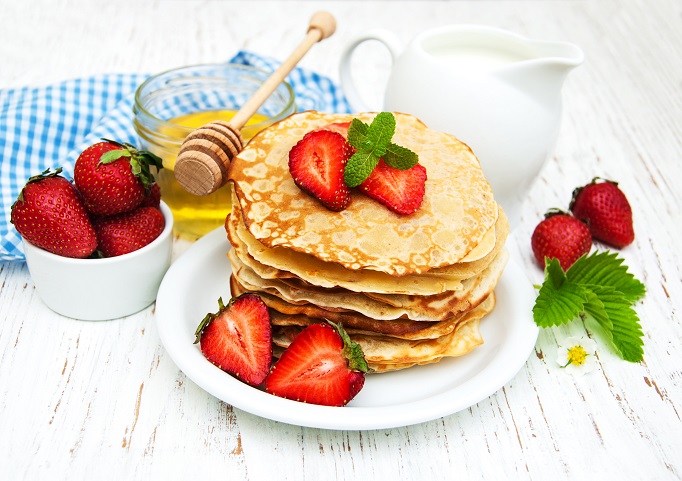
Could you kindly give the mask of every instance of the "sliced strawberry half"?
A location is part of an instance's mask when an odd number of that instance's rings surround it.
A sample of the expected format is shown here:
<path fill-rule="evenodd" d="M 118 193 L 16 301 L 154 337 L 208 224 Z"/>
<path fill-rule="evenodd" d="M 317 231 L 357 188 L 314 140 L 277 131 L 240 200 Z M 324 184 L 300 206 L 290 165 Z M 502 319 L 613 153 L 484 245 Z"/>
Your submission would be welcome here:
<path fill-rule="evenodd" d="M 208 360 L 223 370 L 252 386 L 257 386 L 263 383 L 272 363 L 272 338 L 269 311 L 258 295 L 247 293 L 231 300 L 226 307 L 219 298 L 219 311 L 215 314 L 208 314 L 197 327 L 195 343 L 200 343 L 201 351 Z"/>
<path fill-rule="evenodd" d="M 297 335 L 272 368 L 265 381 L 266 391 L 277 396 L 308 403 L 332 406 L 343 406 L 355 397 L 364 385 L 364 373 L 369 371 L 360 346 L 352 341 L 341 327 L 327 323 L 317 323 L 307 327 Z"/>
<path fill-rule="evenodd" d="M 289 170 L 295 182 L 300 188 L 320 201 L 324 206 L 333 211 L 342 211 L 351 203 L 351 193 L 344 181 L 344 170 L 348 160 L 354 151 L 342 134 L 329 130 L 316 130 L 307 133 L 289 152 Z"/>
<path fill-rule="evenodd" d="M 351 122 L 339 122 L 327 124 L 315 130 L 326 130 L 336 132 L 340 134 L 346 139 L 348 135 L 348 130 L 350 126 Z"/>
<path fill-rule="evenodd" d="M 381 203 L 398 214 L 406 215 L 414 213 L 421 205 L 425 192 L 426 170 L 420 163 L 407 170 L 400 170 L 389 166 L 381 159 L 376 167 L 369 176 L 359 187 L 361 191 L 371 198 Z"/>

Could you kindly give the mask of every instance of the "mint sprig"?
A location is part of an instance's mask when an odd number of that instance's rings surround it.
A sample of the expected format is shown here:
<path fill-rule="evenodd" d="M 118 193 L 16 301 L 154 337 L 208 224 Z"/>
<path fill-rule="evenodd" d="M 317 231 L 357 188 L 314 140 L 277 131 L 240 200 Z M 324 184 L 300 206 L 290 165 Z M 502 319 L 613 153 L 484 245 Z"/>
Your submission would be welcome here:
<path fill-rule="evenodd" d="M 582 256 L 565 273 L 556 259 L 547 259 L 544 282 L 540 288 L 533 310 L 533 317 L 536 324 L 541 327 L 551 327 L 565 324 L 579 318 L 584 320 L 589 328 L 599 332 L 609 341 L 624 360 L 637 363 L 643 359 L 643 335 L 638 316 L 632 305 L 645 295 L 646 287 L 631 274 L 616 253 L 605 251 Z"/>
<path fill-rule="evenodd" d="M 348 132 L 348 141 L 356 150 L 355 154 L 349 159 L 345 167 L 344 176 L 345 183 L 350 187 L 356 187 L 366 180 L 382 158 L 390 166 L 402 170 L 411 169 L 418 161 L 417 154 L 406 148 L 392 143 L 391 140 L 395 132 L 396 122 L 394 115 L 389 112 L 378 113 L 369 125 L 356 118 L 351 121 Z"/>

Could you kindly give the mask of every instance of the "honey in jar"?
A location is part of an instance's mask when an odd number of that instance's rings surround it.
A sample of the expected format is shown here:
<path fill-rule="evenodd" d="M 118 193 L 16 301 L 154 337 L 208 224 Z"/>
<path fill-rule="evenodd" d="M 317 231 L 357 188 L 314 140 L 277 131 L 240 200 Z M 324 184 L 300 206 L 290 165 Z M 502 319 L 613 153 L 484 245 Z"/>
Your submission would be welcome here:
<path fill-rule="evenodd" d="M 173 170 L 177 155 L 184 140 L 193 130 L 216 120 L 229 121 L 243 104 L 257 91 L 270 74 L 252 67 L 236 64 L 223 63 L 183 67 L 158 74 L 147 79 L 136 91 L 134 108 L 134 126 L 141 143 L 140 148 L 151 151 L 163 159 L 164 168 L 157 173 L 157 181 L 160 185 L 162 198 L 172 211 L 174 218 L 174 233 L 187 239 L 194 240 L 223 225 L 231 207 L 231 195 L 229 183 L 208 196 L 196 196 L 185 191 L 175 179 Z M 283 81 L 266 100 L 240 131 L 245 143 L 259 131 L 295 112 L 294 93 L 287 83 Z"/>

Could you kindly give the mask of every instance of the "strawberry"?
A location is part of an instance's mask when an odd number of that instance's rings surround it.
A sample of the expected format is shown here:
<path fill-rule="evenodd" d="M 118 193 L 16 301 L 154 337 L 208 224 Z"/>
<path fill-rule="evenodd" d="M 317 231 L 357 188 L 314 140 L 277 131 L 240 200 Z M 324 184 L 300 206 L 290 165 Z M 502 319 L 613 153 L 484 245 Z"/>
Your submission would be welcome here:
<path fill-rule="evenodd" d="M 366 180 L 360 184 L 359 188 L 363 193 L 386 206 L 393 211 L 399 214 L 406 215 L 414 213 L 421 205 L 425 192 L 426 170 L 420 163 L 407 170 L 400 170 L 388 165 L 381 159 L 375 168 Z"/>
<path fill-rule="evenodd" d="M 327 124 L 317 129 L 318 130 L 327 130 L 337 132 L 347 138 L 349 129 L 351 122 L 339 122 Z"/>
<path fill-rule="evenodd" d="M 140 206 L 149 206 L 157 208 L 161 207 L 160 206 L 161 194 L 160 187 L 158 183 L 154 183 L 146 194 Z"/>
<path fill-rule="evenodd" d="M 93 219 L 93 225 L 98 239 L 98 249 L 104 257 L 114 257 L 135 251 L 149 244 L 161 234 L 165 225 L 165 221 L 161 211 L 153 207 L 140 207 L 132 211 L 111 216 L 97 217 Z"/>
<path fill-rule="evenodd" d="M 317 323 L 307 327 L 296 336 L 274 365 L 265 380 L 265 390 L 277 396 L 308 403 L 335 406 L 343 406 L 353 399 L 362 388 L 365 380 L 364 373 L 369 370 L 360 346 L 352 341 L 341 327 L 331 323 Z"/>
<path fill-rule="evenodd" d="M 11 209 L 11 221 L 24 239 L 34 245 L 57 255 L 75 258 L 85 258 L 91 255 L 97 246 L 96 236 L 84 206 L 73 184 L 60 175 L 62 169 L 58 168 L 54 173 L 48 169 L 39 175 L 29 178 Z"/>
<path fill-rule="evenodd" d="M 162 167 L 161 159 L 150 152 L 144 151 L 139 151 L 129 144 L 106 140 L 95 144 L 84 150 L 77 159 L 74 170 L 74 181 L 83 198 L 86 207 L 90 213 L 97 215 L 112 215 L 130 211 L 140 205 L 154 182 L 149 166 Z"/>
<path fill-rule="evenodd" d="M 592 240 L 589 229 L 583 222 L 564 212 L 556 210 L 550 210 L 536 227 L 532 235 L 531 242 L 533 252 L 538 262 L 544 267 L 546 258 L 556 258 L 565 272 L 578 259 L 590 251 Z"/>
<path fill-rule="evenodd" d="M 570 205 L 570 209 L 575 217 L 586 222 L 593 237 L 617 248 L 622 248 L 632 243 L 635 237 L 634 232 L 631 206 L 616 182 L 608 181 L 599 182 L 599 178 L 594 178 L 591 183 L 575 189 L 573 193 Z"/>
<path fill-rule="evenodd" d="M 289 152 L 289 169 L 295 183 L 304 191 L 319 200 L 324 206 L 333 211 L 342 211 L 351 203 L 351 193 L 344 181 L 344 170 L 347 162 L 353 152 L 352 148 L 341 134 L 328 130 L 316 130 L 307 133 Z"/>
<path fill-rule="evenodd" d="M 218 300 L 219 310 L 216 314 L 208 314 L 200 323 L 195 333 L 195 343 L 200 343 L 200 349 L 206 358 L 221 369 L 235 376 L 250 385 L 257 386 L 263 383 L 271 366 L 272 358 L 272 336 L 269 312 L 261 298 L 254 294 L 246 293 L 234 298 L 225 307 L 221 298 Z"/>

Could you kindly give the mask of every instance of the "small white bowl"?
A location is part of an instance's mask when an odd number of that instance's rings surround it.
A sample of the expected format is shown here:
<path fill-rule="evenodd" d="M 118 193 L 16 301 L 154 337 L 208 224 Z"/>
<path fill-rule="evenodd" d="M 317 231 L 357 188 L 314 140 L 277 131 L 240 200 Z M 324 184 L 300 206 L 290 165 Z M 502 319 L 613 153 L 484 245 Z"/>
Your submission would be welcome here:
<path fill-rule="evenodd" d="M 136 251 L 121 256 L 99 259 L 77 259 L 59 256 L 39 248 L 23 240 L 26 260 L 31 277 L 42 300 L 50 309 L 64 316 L 81 320 L 106 320 L 124 317 L 135 313 L 145 308 L 154 302 L 162 279 L 171 264 L 173 219 L 171 211 L 165 203 L 161 201 L 161 208 L 165 221 L 164 230 L 152 243 Z"/>

